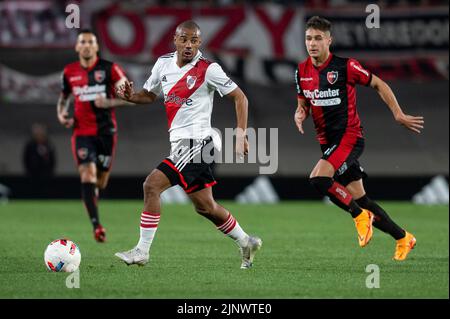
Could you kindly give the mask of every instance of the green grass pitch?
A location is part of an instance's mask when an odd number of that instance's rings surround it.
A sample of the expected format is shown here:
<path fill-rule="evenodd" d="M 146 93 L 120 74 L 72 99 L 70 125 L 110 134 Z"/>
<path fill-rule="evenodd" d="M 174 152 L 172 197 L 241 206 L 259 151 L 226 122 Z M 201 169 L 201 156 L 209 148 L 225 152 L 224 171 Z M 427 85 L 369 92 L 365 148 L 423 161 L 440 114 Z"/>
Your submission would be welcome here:
<path fill-rule="evenodd" d="M 409 203 L 393 202 L 381 203 L 395 221 L 416 235 L 418 244 L 404 263 L 391 260 L 396 242 L 387 235 L 376 229 L 371 243 L 365 248 L 359 248 L 353 222 L 349 215 L 335 207 L 317 202 L 285 202 L 274 205 L 241 205 L 231 202 L 220 202 L 234 214 L 247 233 L 259 235 L 263 240 L 262 250 L 256 255 L 254 269 L 240 270 L 240 259 L 237 247 L 232 241 L 216 230 L 213 224 L 194 212 L 190 205 L 165 205 L 150 256 L 150 262 L 146 267 L 126 266 L 114 256 L 114 252 L 131 249 L 137 242 L 142 201 L 110 201 L 102 200 L 100 204 L 100 218 L 107 230 L 107 243 L 99 244 L 94 241 L 86 213 L 80 201 L 14 201 L 0 207 L 0 298 L 222 298 L 445 298 L 449 298 L 449 206 L 416 206 Z M 68 289 L 65 284 L 68 273 L 48 273 L 43 262 L 43 254 L 48 242 L 61 237 L 68 237 L 77 243 L 81 250 L 80 289 Z M 378 265 L 380 272 L 380 288 L 366 288 L 366 267 L 369 263 Z"/>

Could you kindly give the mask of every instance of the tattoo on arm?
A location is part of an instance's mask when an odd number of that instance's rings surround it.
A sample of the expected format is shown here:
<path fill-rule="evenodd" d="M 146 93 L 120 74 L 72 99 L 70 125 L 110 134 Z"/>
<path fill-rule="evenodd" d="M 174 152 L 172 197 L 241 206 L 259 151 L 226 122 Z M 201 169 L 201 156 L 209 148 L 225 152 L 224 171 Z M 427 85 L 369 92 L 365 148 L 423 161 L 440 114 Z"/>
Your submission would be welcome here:
<path fill-rule="evenodd" d="M 64 111 L 68 111 L 70 103 L 69 104 L 69 100 L 70 99 L 66 98 L 62 93 L 59 97 L 57 105 L 57 111 L 60 112 Z"/>

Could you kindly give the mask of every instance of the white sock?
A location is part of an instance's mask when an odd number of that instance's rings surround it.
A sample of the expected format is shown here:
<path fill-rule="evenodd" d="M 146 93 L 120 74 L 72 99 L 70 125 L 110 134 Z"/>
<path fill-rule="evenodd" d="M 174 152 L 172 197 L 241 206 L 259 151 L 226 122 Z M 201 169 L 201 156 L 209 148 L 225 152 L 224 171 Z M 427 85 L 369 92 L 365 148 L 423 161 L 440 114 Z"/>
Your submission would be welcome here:
<path fill-rule="evenodd" d="M 226 221 L 221 225 L 216 228 L 226 235 L 234 240 L 238 246 L 243 247 L 247 245 L 248 243 L 249 235 L 243 231 L 236 219 L 229 212 L 229 214 Z"/>
<path fill-rule="evenodd" d="M 141 250 L 148 253 L 157 229 L 160 218 L 160 213 L 143 212 L 141 215 L 140 232 L 140 238 L 137 247 Z"/>

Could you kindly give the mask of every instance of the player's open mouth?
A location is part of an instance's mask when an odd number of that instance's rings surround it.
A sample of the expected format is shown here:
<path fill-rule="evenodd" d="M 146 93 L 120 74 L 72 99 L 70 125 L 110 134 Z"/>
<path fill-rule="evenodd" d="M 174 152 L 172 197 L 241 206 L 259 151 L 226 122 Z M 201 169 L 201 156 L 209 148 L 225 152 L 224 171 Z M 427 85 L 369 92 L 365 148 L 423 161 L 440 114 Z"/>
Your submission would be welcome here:
<path fill-rule="evenodd" d="M 193 54 L 191 51 L 185 51 L 184 53 L 183 51 L 183 56 L 186 57 L 190 58 L 191 56 L 192 58 Z"/>

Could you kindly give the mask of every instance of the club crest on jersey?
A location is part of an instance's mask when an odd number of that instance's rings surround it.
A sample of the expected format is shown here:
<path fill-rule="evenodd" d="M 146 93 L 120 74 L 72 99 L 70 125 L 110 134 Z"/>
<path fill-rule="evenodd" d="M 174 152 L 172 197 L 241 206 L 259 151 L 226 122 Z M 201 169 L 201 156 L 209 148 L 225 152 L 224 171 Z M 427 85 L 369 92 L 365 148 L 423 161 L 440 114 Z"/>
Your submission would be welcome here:
<path fill-rule="evenodd" d="M 186 82 L 188 89 L 192 89 L 194 86 L 196 82 L 197 77 L 195 76 L 187 76 Z"/>
<path fill-rule="evenodd" d="M 106 77 L 105 72 L 104 70 L 98 70 L 94 72 L 94 78 L 96 82 L 100 83 L 104 81 L 105 77 Z"/>
<path fill-rule="evenodd" d="M 334 84 L 337 81 L 338 77 L 338 72 L 336 71 L 331 71 L 327 73 L 327 79 L 330 84 Z"/>
<path fill-rule="evenodd" d="M 82 160 L 86 159 L 88 155 L 88 149 L 86 148 L 79 148 L 77 151 L 78 157 Z"/>

